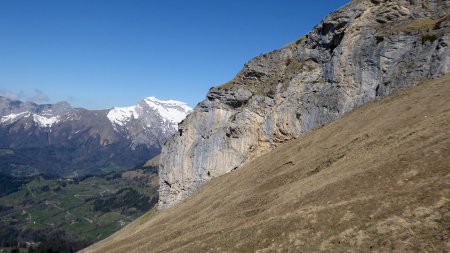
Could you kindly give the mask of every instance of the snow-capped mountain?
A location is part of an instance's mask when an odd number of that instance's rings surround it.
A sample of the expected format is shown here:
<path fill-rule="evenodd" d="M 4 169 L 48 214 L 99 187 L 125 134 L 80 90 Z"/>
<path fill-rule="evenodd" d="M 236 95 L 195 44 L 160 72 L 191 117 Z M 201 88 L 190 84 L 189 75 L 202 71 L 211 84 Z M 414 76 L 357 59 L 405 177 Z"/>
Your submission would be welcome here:
<path fill-rule="evenodd" d="M 113 125 L 115 131 L 128 135 L 132 141 L 133 145 L 146 144 L 155 139 L 160 139 L 160 144 L 171 135 L 178 129 L 178 123 L 181 122 L 192 109 L 185 103 L 172 100 L 159 100 L 154 97 L 149 97 L 142 100 L 139 104 L 128 107 L 115 107 L 109 110 L 107 117 Z"/>
<path fill-rule="evenodd" d="M 27 175 L 40 172 L 67 176 L 86 174 L 99 173 L 115 169 L 122 169 L 142 163 L 159 153 L 162 145 L 167 138 L 177 131 L 177 126 L 192 109 L 185 103 L 172 100 L 159 100 L 154 97 L 145 98 L 136 105 L 128 107 L 116 107 L 104 110 L 88 110 L 81 108 L 74 108 L 65 102 L 41 105 L 28 102 L 14 101 L 0 96 L 0 171 L 16 175 Z"/>

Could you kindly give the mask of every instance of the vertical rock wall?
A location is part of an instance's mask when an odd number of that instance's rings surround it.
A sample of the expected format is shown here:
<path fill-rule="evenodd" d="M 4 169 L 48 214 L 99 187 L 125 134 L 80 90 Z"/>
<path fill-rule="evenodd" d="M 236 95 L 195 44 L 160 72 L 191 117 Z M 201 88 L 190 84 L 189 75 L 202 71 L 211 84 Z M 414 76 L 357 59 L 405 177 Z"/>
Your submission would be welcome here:
<path fill-rule="evenodd" d="M 179 132 L 166 142 L 162 151 L 160 173 L 160 210 L 169 207 L 184 199 L 210 179 L 239 168 L 243 163 L 272 149 L 281 143 L 298 137 L 315 127 L 332 121 L 345 113 L 378 97 L 386 96 L 399 89 L 413 86 L 424 80 L 441 76 L 449 72 L 450 64 L 450 23 L 449 19 L 450 1 L 440 0 L 400 0 L 390 1 L 372 0 L 354 1 L 327 17 L 308 34 L 283 48 L 257 57 L 247 63 L 234 79 L 223 85 L 211 88 L 206 97 L 179 126 Z"/>

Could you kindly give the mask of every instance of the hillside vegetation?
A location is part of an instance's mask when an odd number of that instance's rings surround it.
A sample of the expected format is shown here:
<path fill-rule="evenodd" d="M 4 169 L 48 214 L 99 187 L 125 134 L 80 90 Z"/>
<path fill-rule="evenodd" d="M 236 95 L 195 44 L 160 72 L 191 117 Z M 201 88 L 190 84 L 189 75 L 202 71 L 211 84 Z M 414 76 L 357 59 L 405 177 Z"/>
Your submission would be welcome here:
<path fill-rule="evenodd" d="M 0 185 L 9 186 L 9 194 L 0 197 L 0 251 L 18 245 L 23 249 L 31 247 L 36 252 L 70 252 L 81 249 L 93 243 L 110 235 L 149 210 L 157 203 L 157 192 L 158 182 L 157 171 L 155 167 L 138 167 L 131 170 L 119 173 L 115 172 L 99 176 L 88 176 L 78 179 L 68 179 L 44 176 L 39 176 L 22 179 L 11 178 L 7 176 L 0 177 Z"/>
<path fill-rule="evenodd" d="M 248 163 L 242 168 L 212 180 L 190 198 L 176 206 L 160 212 L 145 215 L 112 236 L 82 251 L 87 252 L 314 252 L 322 251 L 327 252 L 449 252 L 450 246 L 450 74 L 442 78 L 425 83 L 382 100 L 378 100 L 358 109 L 338 120 L 310 132 L 299 139 L 290 141 L 271 152 Z"/>

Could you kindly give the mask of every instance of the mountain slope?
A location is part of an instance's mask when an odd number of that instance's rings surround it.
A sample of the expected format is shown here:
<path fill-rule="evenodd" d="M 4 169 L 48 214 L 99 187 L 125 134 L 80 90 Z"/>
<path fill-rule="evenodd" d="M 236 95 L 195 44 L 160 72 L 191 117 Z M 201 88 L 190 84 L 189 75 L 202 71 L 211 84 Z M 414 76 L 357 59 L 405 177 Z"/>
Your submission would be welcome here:
<path fill-rule="evenodd" d="M 386 98 L 370 103 L 327 125 L 313 130 L 300 139 L 292 140 L 272 151 L 248 163 L 238 170 L 213 179 L 190 198 L 173 207 L 152 215 L 144 216 L 110 237 L 82 251 L 87 252 L 316 252 L 446 252 L 450 250 L 450 138 L 450 74 Z"/>
<path fill-rule="evenodd" d="M 146 161 L 159 153 L 162 145 L 167 138 L 177 131 L 177 125 L 191 109 L 184 103 L 172 100 L 162 101 L 152 97 L 145 98 L 139 104 L 129 107 L 117 107 L 106 110 L 88 110 L 80 108 L 73 108 L 67 103 L 63 102 L 55 104 L 38 105 L 30 102 L 13 101 L 0 96 L 0 149 L 4 151 L 0 153 L 0 172 L 17 176 L 26 176 L 38 173 L 42 173 L 63 176 L 71 176 L 101 173 L 113 169 L 120 169 L 133 167 Z"/>
<path fill-rule="evenodd" d="M 289 140 L 298 138 L 315 127 L 325 124 L 340 117 L 351 110 L 376 98 L 386 96 L 399 89 L 413 86 L 425 80 L 442 76 L 450 71 L 450 3 L 444 0 L 419 0 L 415 1 L 401 0 L 358 0 L 350 3 L 327 17 L 308 34 L 280 49 L 254 58 L 244 65 L 243 69 L 230 81 L 223 85 L 211 88 L 206 97 L 180 125 L 179 134 L 169 139 L 162 149 L 160 173 L 160 209 L 174 205 L 196 191 L 201 185 L 215 177 L 231 171 L 251 160 Z"/>

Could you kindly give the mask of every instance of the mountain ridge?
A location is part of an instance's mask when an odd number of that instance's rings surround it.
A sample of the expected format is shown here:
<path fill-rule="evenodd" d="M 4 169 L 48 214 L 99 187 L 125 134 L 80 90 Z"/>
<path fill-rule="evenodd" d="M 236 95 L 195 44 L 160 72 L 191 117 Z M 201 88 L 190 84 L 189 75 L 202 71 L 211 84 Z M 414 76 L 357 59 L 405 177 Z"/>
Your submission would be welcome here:
<path fill-rule="evenodd" d="M 154 97 L 149 97 L 142 100 L 136 105 L 129 107 L 117 107 L 101 110 L 89 110 L 82 108 L 73 108 L 66 102 L 39 105 L 31 102 L 14 101 L 0 96 L 0 138 L 1 148 L 9 151 L 8 155 L 3 156 L 1 163 L 1 172 L 18 176 L 31 174 L 38 172 L 54 174 L 62 176 L 74 176 L 93 173 L 101 173 L 101 168 L 107 170 L 129 168 L 145 162 L 159 153 L 163 143 L 169 136 L 177 131 L 177 125 L 191 110 L 187 103 L 171 100 L 159 100 Z"/>

